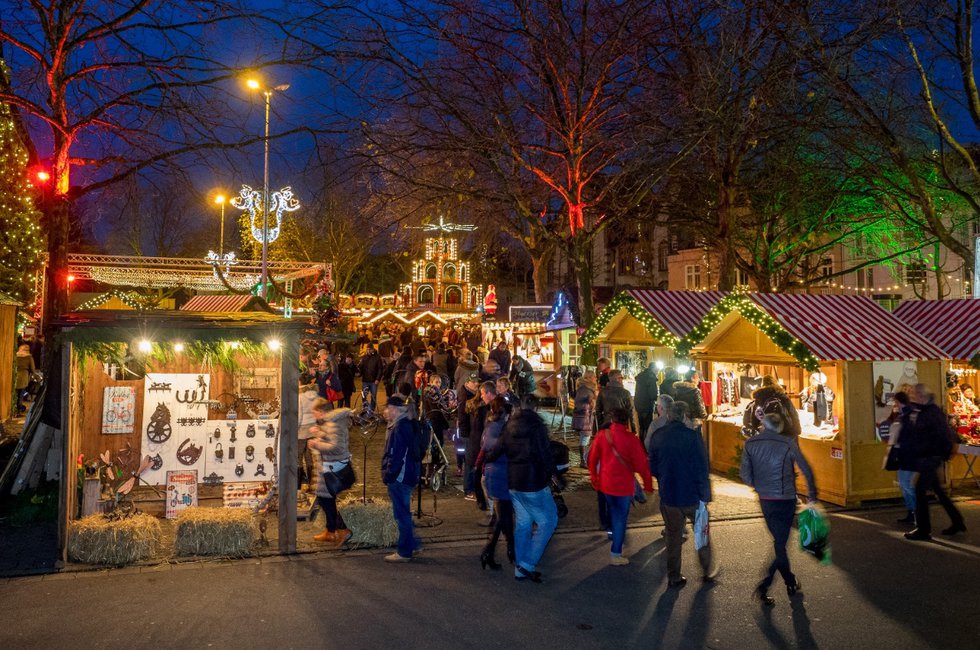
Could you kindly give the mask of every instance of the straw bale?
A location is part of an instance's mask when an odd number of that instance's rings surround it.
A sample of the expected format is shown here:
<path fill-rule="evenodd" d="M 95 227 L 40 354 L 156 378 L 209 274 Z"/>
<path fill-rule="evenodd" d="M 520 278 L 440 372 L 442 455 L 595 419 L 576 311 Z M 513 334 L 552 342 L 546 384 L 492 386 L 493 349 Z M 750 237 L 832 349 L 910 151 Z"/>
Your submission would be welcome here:
<path fill-rule="evenodd" d="M 227 508 L 192 507 L 180 512 L 175 521 L 175 551 L 178 556 L 198 555 L 203 556 L 245 557 L 254 554 L 254 546 L 259 538 L 258 525 L 251 511 L 246 509 Z"/>
<path fill-rule="evenodd" d="M 102 514 L 94 514 L 69 523 L 68 540 L 68 555 L 72 560 L 84 563 L 106 565 L 124 565 L 154 557 L 159 553 L 162 534 L 162 527 L 158 518 L 143 513 L 120 519 L 110 519 Z"/>
<path fill-rule="evenodd" d="M 359 498 L 351 497 L 338 503 L 338 509 L 352 535 L 348 544 L 353 547 L 392 547 L 398 542 L 398 530 L 389 501 L 381 500 L 362 503 Z"/>

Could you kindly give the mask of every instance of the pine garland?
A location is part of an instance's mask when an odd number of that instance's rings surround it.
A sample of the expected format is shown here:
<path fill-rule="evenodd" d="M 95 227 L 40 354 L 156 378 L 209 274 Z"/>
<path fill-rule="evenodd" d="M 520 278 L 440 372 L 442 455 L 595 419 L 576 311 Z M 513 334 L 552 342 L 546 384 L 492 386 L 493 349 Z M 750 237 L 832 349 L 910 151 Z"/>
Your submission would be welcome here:
<path fill-rule="evenodd" d="M 663 346 L 673 348 L 678 344 L 679 339 L 656 320 L 637 300 L 627 293 L 623 292 L 614 297 L 598 316 L 586 332 L 578 339 L 582 345 L 592 345 L 605 327 L 623 308 L 632 316 L 637 319 L 648 333 Z"/>

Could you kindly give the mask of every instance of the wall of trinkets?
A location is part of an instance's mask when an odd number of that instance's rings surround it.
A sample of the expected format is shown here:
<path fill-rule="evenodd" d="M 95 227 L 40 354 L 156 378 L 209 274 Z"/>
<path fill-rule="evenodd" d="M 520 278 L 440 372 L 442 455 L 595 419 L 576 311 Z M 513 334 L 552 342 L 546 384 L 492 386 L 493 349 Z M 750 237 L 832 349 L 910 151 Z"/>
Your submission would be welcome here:
<path fill-rule="evenodd" d="M 143 512 L 169 518 L 191 505 L 253 508 L 267 497 L 276 471 L 280 429 L 280 354 L 260 347 L 259 354 L 233 355 L 235 368 L 202 364 L 173 351 L 166 362 L 153 361 L 122 367 L 101 363 L 90 357 L 76 365 L 76 418 L 81 466 L 87 478 L 99 478 L 97 491 L 88 480 L 76 514 L 109 511 L 120 498 Z M 126 476 L 135 479 L 130 493 L 121 497 L 116 493 Z"/>
<path fill-rule="evenodd" d="M 978 397 L 978 379 L 980 379 L 977 369 L 962 365 L 953 365 L 947 373 L 947 401 L 946 408 L 951 417 L 951 421 L 961 441 L 971 446 L 980 446 L 980 397 Z"/>

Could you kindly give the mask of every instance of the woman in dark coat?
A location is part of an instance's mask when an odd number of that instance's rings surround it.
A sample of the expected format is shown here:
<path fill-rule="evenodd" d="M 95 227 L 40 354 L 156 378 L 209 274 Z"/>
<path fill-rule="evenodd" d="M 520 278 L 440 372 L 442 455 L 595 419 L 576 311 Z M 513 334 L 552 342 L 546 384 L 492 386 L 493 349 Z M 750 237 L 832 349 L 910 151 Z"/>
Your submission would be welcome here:
<path fill-rule="evenodd" d="M 355 379 L 356 367 L 350 354 L 344 356 L 342 363 L 338 363 L 338 375 L 340 380 L 343 396 L 342 407 L 349 408 L 352 394 L 355 392 Z"/>
<path fill-rule="evenodd" d="M 505 401 L 499 394 L 489 404 L 486 424 L 483 431 L 481 446 L 481 456 L 478 460 L 478 465 L 482 463 L 484 479 L 488 497 L 495 500 L 496 523 L 488 543 L 482 552 L 480 558 L 482 568 L 500 569 L 501 565 L 495 561 L 494 555 L 496 544 L 501 533 L 507 538 L 507 556 L 510 562 L 514 564 L 515 556 L 513 533 L 514 526 L 513 509 L 508 484 L 508 475 L 507 458 L 503 455 L 496 455 L 493 461 L 486 460 L 486 454 L 492 451 L 499 451 L 503 430 L 507 420 L 507 411 Z"/>

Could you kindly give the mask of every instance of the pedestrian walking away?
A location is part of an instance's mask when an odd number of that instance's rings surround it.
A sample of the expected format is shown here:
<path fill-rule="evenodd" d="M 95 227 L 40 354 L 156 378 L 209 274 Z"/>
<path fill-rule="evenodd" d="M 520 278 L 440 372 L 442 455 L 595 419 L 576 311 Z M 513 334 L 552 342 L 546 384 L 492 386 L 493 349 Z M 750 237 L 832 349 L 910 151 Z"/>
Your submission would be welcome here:
<path fill-rule="evenodd" d="M 643 478 L 643 487 L 646 494 L 653 491 L 650 469 L 641 442 L 628 428 L 629 415 L 624 409 L 618 408 L 611 412 L 612 422 L 609 428 L 598 432 L 589 456 L 589 472 L 593 487 L 604 494 L 607 502 L 612 531 L 610 564 L 618 566 L 627 565 L 630 561 L 622 555 L 631 500 L 635 494 L 634 475 L 639 473 Z"/>
<path fill-rule="evenodd" d="M 762 432 L 746 440 L 743 451 L 741 466 L 741 477 L 744 482 L 754 488 L 758 495 L 763 516 L 774 543 L 775 558 L 767 568 L 765 577 L 756 589 L 756 596 L 764 605 L 771 606 L 776 602 L 767 594 L 778 570 L 785 583 L 788 595 L 792 597 L 801 590 L 801 584 L 792 572 L 786 547 L 797 507 L 797 497 L 794 466 L 800 470 L 804 476 L 808 487 L 808 502 L 815 503 L 817 498 L 817 490 L 811 468 L 800 449 L 796 438 L 781 415 L 772 412 L 761 417 Z"/>
<path fill-rule="evenodd" d="M 326 530 L 314 536 L 314 541 L 331 543 L 337 546 L 345 544 L 352 535 L 338 511 L 336 501 L 341 492 L 350 488 L 356 480 L 351 462 L 349 447 L 349 430 L 351 410 L 347 408 L 330 409 L 327 400 L 319 398 L 314 405 L 315 425 L 312 429 L 313 436 L 307 440 L 307 447 L 319 453 L 322 465 L 322 474 L 316 488 L 317 503 L 324 513 L 326 521 Z"/>
<path fill-rule="evenodd" d="M 668 402 L 669 395 L 663 395 L 663 403 L 670 404 L 667 423 L 653 431 L 649 442 L 649 457 L 650 473 L 657 478 L 661 507 L 666 533 L 668 586 L 673 588 L 685 586 L 687 579 L 681 572 L 683 535 L 687 520 L 693 524 L 700 504 L 711 502 L 711 494 L 707 454 L 700 434 L 688 425 L 689 411 L 686 402 Z M 697 552 L 703 581 L 710 582 L 715 579 L 716 571 L 713 565 L 712 547 L 709 538 Z"/>
<path fill-rule="evenodd" d="M 498 454 L 506 455 L 508 471 L 508 487 L 514 508 L 515 524 L 515 578 L 520 581 L 527 580 L 537 583 L 542 582 L 542 573 L 536 570 L 558 522 L 557 508 L 550 489 L 550 482 L 555 470 L 551 455 L 548 428 L 536 410 L 539 402 L 535 396 L 529 395 L 522 400 L 521 409 L 513 414 L 505 427 L 499 451 L 492 451 L 487 454 L 487 461 L 495 461 Z"/>
<path fill-rule="evenodd" d="M 494 527 L 489 540 L 482 552 L 480 558 L 482 568 L 500 569 L 501 565 L 495 560 L 495 548 L 501 533 L 506 539 L 508 560 L 513 564 L 516 560 L 514 541 L 514 526 L 513 509 L 509 489 L 507 463 L 507 457 L 499 453 L 502 442 L 503 429 L 509 417 L 504 398 L 499 394 L 490 401 L 486 425 L 483 432 L 481 447 L 481 454 L 476 464 L 483 467 L 484 479 L 488 499 L 494 499 Z M 495 452 L 493 462 L 486 459 L 490 452 Z"/>

